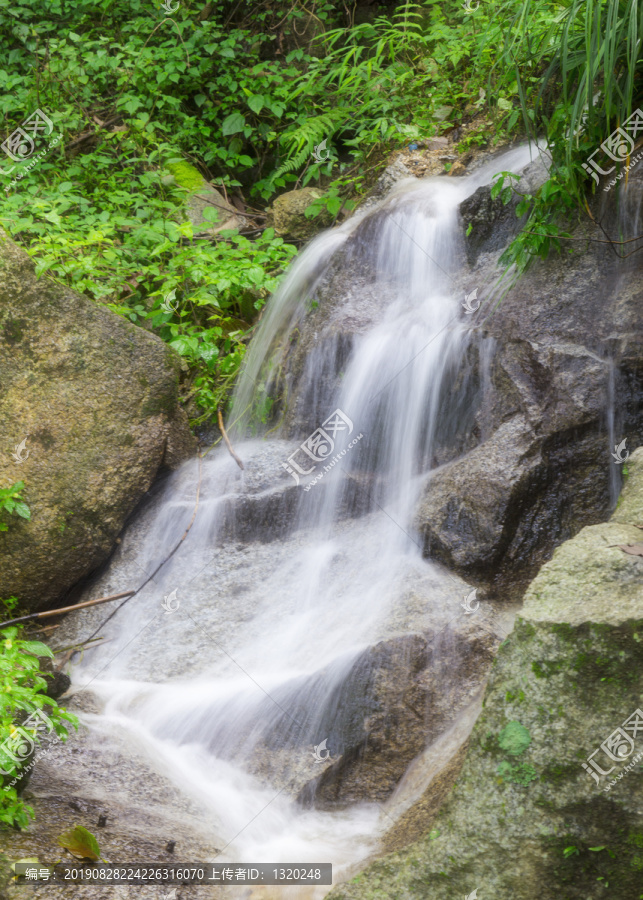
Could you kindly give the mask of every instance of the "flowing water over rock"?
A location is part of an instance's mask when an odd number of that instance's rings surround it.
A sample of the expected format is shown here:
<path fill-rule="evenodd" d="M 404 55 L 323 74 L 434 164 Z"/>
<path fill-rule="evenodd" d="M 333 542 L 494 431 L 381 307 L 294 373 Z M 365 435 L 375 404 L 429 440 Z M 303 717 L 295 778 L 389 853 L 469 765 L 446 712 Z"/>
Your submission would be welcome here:
<path fill-rule="evenodd" d="M 272 301 L 249 353 L 232 414 L 234 449 L 246 466 L 242 472 L 222 447 L 186 464 L 157 489 L 129 527 L 113 560 L 87 594 L 92 597 L 145 585 L 108 620 L 105 605 L 77 613 L 58 632 L 65 644 L 99 632 L 105 639 L 72 670 L 83 721 L 106 747 L 127 748 L 199 811 L 200 835 L 218 861 L 332 862 L 338 875 L 374 851 L 378 838 L 409 805 L 439 768 L 432 756 L 423 779 L 421 759 L 439 741 L 446 761 L 467 736 L 495 648 L 511 627 L 511 611 L 498 612 L 472 595 L 472 585 L 422 557 L 422 541 L 412 527 L 413 511 L 430 469 L 478 442 L 469 432 L 484 389 L 484 364 L 473 373 L 469 360 L 472 330 L 463 300 L 476 309 L 475 285 L 468 281 L 457 206 L 498 171 L 519 169 L 531 161 L 528 147 L 509 152 L 468 178 L 401 183 L 383 203 L 316 239 L 299 259 Z M 355 273 L 354 294 L 324 311 L 316 298 L 321 284 L 327 290 L 338 267 Z M 281 437 L 245 438 L 246 428 L 270 410 L 282 418 Z M 288 355 L 308 311 L 320 305 L 320 331 Z M 326 889 L 256 889 L 246 896 L 323 896 Z M 185 540 L 173 551 L 192 519 L 198 494 L 198 510 Z M 481 340 L 476 351 L 482 361 L 491 348 Z M 415 757 L 413 777 L 402 778 Z M 369 288 L 359 290 L 366 270 Z M 163 805 L 163 788 L 153 802 Z"/>

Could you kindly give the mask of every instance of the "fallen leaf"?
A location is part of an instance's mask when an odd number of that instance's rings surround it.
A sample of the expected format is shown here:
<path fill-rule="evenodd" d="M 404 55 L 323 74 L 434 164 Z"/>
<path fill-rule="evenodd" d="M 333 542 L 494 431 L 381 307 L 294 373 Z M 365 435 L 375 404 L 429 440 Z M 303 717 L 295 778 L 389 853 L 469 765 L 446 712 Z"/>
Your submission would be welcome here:
<path fill-rule="evenodd" d="M 15 874 L 16 869 L 14 867 L 18 864 L 24 864 L 40 866 L 40 863 L 37 857 L 20 858 L 10 865 L 10 869 L 14 874 L 12 881 L 17 882 L 19 877 Z"/>
<path fill-rule="evenodd" d="M 95 861 L 100 860 L 100 851 L 98 843 L 94 835 L 82 826 L 78 825 L 69 831 L 62 834 L 58 839 L 58 843 L 78 859 L 88 859 Z"/>
<path fill-rule="evenodd" d="M 615 545 L 624 552 L 631 555 L 643 557 L 643 543 L 635 543 L 637 544 L 625 545 Z"/>

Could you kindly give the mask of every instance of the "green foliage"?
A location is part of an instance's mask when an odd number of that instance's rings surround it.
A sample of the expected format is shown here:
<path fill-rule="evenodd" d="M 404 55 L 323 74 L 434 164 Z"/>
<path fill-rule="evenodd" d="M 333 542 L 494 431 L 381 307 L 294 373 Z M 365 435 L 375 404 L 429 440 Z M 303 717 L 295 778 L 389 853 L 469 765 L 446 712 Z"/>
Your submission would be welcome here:
<path fill-rule="evenodd" d="M 8 488 L 0 489 L 0 518 L 3 514 L 16 515 L 29 521 L 31 513 L 29 508 L 22 498 L 22 492 L 25 486 L 22 481 L 18 481 Z M 0 520 L 0 532 L 8 530 L 9 526 L 7 523 Z"/>
<path fill-rule="evenodd" d="M 490 71 L 489 90 L 500 106 L 499 94 L 508 90 L 518 102 L 506 124 L 512 129 L 521 113 L 525 130 L 534 140 L 544 133 L 552 164 L 550 177 L 535 197 L 529 199 L 531 212 L 525 228 L 503 257 L 504 262 L 522 272 L 535 256 L 546 256 L 552 246 L 559 247 L 556 237 L 560 235 L 558 221 L 562 217 L 569 221 L 586 208 L 586 193 L 596 185 L 585 173 L 583 163 L 634 110 L 641 95 L 640 77 L 643 67 L 640 48 L 643 37 L 643 7 L 638 0 L 526 0 L 506 0 L 496 9 L 496 18 L 506 24 L 501 51 Z M 495 52 L 496 34 L 491 29 L 480 56 Z"/>
<path fill-rule="evenodd" d="M 505 761 L 499 763 L 497 771 L 504 781 L 526 786 L 538 777 L 536 771 L 531 765 L 522 763 L 515 764 Z"/>
<path fill-rule="evenodd" d="M 296 251 L 255 223 L 246 235 L 223 234 L 207 240 L 196 239 L 184 212 L 190 194 L 202 187 L 201 177 L 252 206 L 266 204 L 282 191 L 314 182 L 325 194 L 307 213 L 313 217 L 325 208 L 336 218 L 368 187 L 390 148 L 449 130 L 482 111 L 491 117 L 460 141 L 460 152 L 525 129 L 531 134 L 545 130 L 554 162 L 551 178 L 534 196 L 522 196 L 516 210 L 528 223 L 502 259 L 517 272 L 561 243 L 565 220 L 577 212 L 584 188 L 579 163 L 631 109 L 640 65 L 635 53 L 643 14 L 634 0 L 489 0 L 468 16 L 458 0 L 403 2 L 385 16 L 379 3 L 356 25 L 348 6 L 320 0 L 309 2 L 229 0 L 207 5 L 185 0 L 170 18 L 144 0 L 79 0 L 74 4 L 51 0 L 0 0 L 0 53 L 8 64 L 0 74 L 5 133 L 9 134 L 37 107 L 51 117 L 57 137 L 34 167 L 9 165 L 0 222 L 33 255 L 38 269 L 167 340 L 186 361 L 182 390 L 196 421 L 211 418 L 227 396 L 260 307 Z M 503 173 L 499 194 L 505 203 L 521 188 L 510 173 Z M 161 308 L 162 297 L 177 290 L 177 312 Z M 600 90 L 606 103 L 584 105 Z"/>
<path fill-rule="evenodd" d="M 510 721 L 501 731 L 498 738 L 498 744 L 504 751 L 510 755 L 515 756 L 521 755 L 531 743 L 531 737 L 529 731 L 520 723 L 516 721 Z"/>
<path fill-rule="evenodd" d="M 51 650 L 40 641 L 24 640 L 20 628 L 13 626 L 0 630 L 0 771 L 3 783 L 0 789 L 0 822 L 11 826 L 26 827 L 34 811 L 23 803 L 14 784 L 19 781 L 34 748 L 40 744 L 41 736 L 38 724 L 45 724 L 45 731 L 54 733 L 64 741 L 68 734 L 65 722 L 77 725 L 77 718 L 63 709 L 52 699 L 46 696 L 47 683 L 46 674 L 40 669 L 39 657 L 53 657 Z"/>
<path fill-rule="evenodd" d="M 19 602 L 17 597 L 13 596 L 8 598 L 0 598 L 0 606 L 6 614 L 11 615 L 16 609 Z"/>

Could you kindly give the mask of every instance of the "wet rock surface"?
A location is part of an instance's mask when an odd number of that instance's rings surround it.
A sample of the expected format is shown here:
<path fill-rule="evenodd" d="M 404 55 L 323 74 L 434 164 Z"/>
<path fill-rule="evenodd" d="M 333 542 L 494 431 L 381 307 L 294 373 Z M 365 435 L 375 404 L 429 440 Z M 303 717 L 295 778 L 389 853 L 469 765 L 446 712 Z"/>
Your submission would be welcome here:
<path fill-rule="evenodd" d="M 547 169 L 544 158 L 539 157 L 537 151 L 534 151 L 535 160 L 521 173 L 519 182 L 513 182 L 516 187 L 508 203 L 504 203 L 501 196 L 491 197 L 492 185 L 485 185 L 480 187 L 460 205 L 460 214 L 465 230 L 465 244 L 467 259 L 470 266 L 474 266 L 480 254 L 503 250 L 524 226 L 528 214 L 521 217 L 516 216 L 516 208 L 523 194 L 535 192 L 547 178 Z M 510 182 L 508 178 L 504 184 L 508 187 Z"/>
<path fill-rule="evenodd" d="M 351 883 L 335 888 L 328 896 L 334 900 L 382 900 L 392 896 L 405 900 L 420 895 L 442 900 L 474 891 L 503 900 L 564 896 L 576 900 L 603 897 L 607 880 L 611 897 L 628 900 L 640 892 L 643 851 L 643 715 L 641 700 L 643 693 L 643 584 L 640 560 L 612 547 L 612 541 L 635 538 L 642 517 L 643 449 L 630 459 L 630 473 L 617 514 L 606 524 L 589 527 L 561 546 L 531 584 L 521 616 L 493 665 L 481 715 L 472 732 L 466 760 L 451 795 L 434 822 L 433 830 L 405 849 L 377 861 Z"/>
<path fill-rule="evenodd" d="M 219 854 L 205 809 L 182 793 L 166 774 L 154 769 L 144 754 L 137 753 L 130 743 L 112 734 L 92 733 L 82 726 L 65 744 L 57 741 L 42 749 L 29 786 L 23 797 L 36 813 L 36 821 L 25 831 L 3 830 L 0 839 L 0 869 L 6 877 L 6 862 L 35 857 L 43 865 L 51 865 L 59 861 L 78 866 L 78 861 L 58 845 L 58 836 L 80 824 L 96 836 L 103 858 L 113 865 L 151 863 L 162 866 L 211 861 Z M 55 884 L 17 886 L 6 881 L 0 889 L 2 900 L 25 900 L 34 896 L 65 898 L 81 896 L 95 900 L 130 896 L 131 886 Z M 222 897 L 221 889 L 205 886 L 179 886 L 182 897 Z M 161 899 L 173 885 L 154 885 L 142 888 L 148 896 Z M 176 841 L 172 854 L 166 848 L 169 841 Z M 67 708 L 78 713 L 78 707 L 72 700 Z M 106 824 L 98 825 L 102 816 Z"/>
<path fill-rule="evenodd" d="M 310 698 L 323 693 L 324 672 L 280 692 L 276 698 L 286 713 L 264 732 L 257 747 L 246 762 L 249 769 L 272 783 L 285 786 L 303 806 L 325 810 L 340 809 L 358 802 L 382 802 L 391 796 L 412 760 L 440 737 L 480 692 L 495 651 L 504 634 L 497 626 L 494 633 L 489 621 L 460 623 L 453 631 L 445 629 L 439 634 L 411 634 L 372 645 L 347 666 L 346 674 L 319 711 Z"/>
<path fill-rule="evenodd" d="M 427 552 L 462 572 L 492 575 L 502 583 L 507 572 L 532 574 L 558 544 L 583 528 L 606 519 L 620 483 L 620 470 L 610 454 L 625 436 L 630 451 L 643 441 L 643 411 L 639 400 L 643 390 L 643 282 L 640 256 L 621 261 L 610 250 L 588 241 L 604 239 L 598 227 L 578 226 L 573 251 L 536 263 L 499 302 L 482 288 L 483 303 L 474 317 L 485 336 L 495 344 L 485 396 L 475 419 L 482 443 L 457 461 L 431 475 L 415 521 L 425 537 Z M 491 284 L 494 254 L 482 252 L 473 272 L 481 285 Z M 483 483 L 496 498 L 495 511 L 483 495 Z M 632 203 L 640 197 L 641 186 L 632 184 Z"/>
<path fill-rule="evenodd" d="M 449 646 L 449 653 L 442 657 L 440 644 L 432 637 L 413 635 L 395 642 L 385 642 L 370 649 L 359 659 L 343 685 L 336 706 L 341 715 L 327 725 L 329 750 L 339 746 L 339 757 L 321 775 L 301 789 L 299 800 L 322 809 L 363 800 L 384 801 L 390 796 L 413 759 L 438 738 L 479 691 L 500 639 L 482 630 L 467 642 L 459 640 L 447 632 L 442 635 L 443 642 Z"/>

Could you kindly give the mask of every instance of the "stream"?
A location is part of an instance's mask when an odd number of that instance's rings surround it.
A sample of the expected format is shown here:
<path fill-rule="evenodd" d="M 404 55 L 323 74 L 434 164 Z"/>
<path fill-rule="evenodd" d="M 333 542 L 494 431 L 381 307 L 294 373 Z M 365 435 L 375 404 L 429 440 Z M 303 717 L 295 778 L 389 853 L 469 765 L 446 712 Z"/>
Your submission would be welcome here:
<path fill-rule="evenodd" d="M 355 744 L 355 723 L 345 685 L 378 642 L 419 634 L 430 635 L 433 658 L 447 689 L 462 663 L 461 643 L 483 629 L 498 643 L 511 627 L 511 612 L 499 612 L 473 594 L 473 586 L 425 558 L 412 522 L 414 509 L 444 446 L 465 439 L 484 388 L 484 377 L 473 383 L 466 362 L 468 345 L 479 341 L 481 368 L 494 348 L 475 331 L 475 315 L 463 306 L 466 294 L 477 304 L 464 255 L 457 205 L 500 171 L 519 171 L 533 159 L 529 146 L 507 152 L 466 177 L 403 181 L 382 201 L 315 239 L 301 254 L 268 305 L 249 350 L 230 418 L 230 437 L 243 471 L 222 445 L 187 463 L 155 488 L 128 527 L 111 562 L 82 599 L 145 586 L 110 617 L 108 605 L 77 613 L 65 626 L 66 638 L 87 637 L 99 628 L 103 640 L 73 665 L 73 691 L 94 697 L 79 717 L 107 745 L 114 736 L 146 757 L 149 765 L 201 808 L 201 826 L 218 862 L 332 863 L 335 883 L 351 876 L 359 863 L 376 852 L 379 839 L 426 788 L 441 764 L 461 745 L 476 718 L 486 671 L 472 681 L 451 719 L 385 800 L 364 790 L 362 799 L 319 808 L 314 805 L 315 780 Z M 318 286 L 338 253 L 352 240 L 354 264 L 375 270 L 380 302 L 377 320 L 357 327 L 349 350 L 331 342 L 316 343 L 293 387 L 292 410 L 312 426 L 290 439 L 286 427 L 261 437 L 255 409 L 283 378 L 284 350 L 306 323 Z M 329 887 L 257 888 L 233 896 L 322 898 Z"/>

